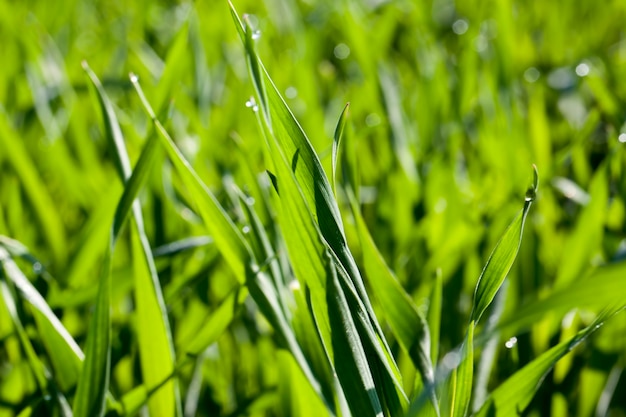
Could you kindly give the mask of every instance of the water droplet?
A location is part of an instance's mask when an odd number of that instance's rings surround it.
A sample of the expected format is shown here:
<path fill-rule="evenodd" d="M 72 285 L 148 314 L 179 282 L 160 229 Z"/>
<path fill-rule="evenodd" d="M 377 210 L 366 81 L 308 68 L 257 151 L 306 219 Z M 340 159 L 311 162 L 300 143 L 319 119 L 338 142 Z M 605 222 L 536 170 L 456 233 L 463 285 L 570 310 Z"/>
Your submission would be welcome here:
<path fill-rule="evenodd" d="M 541 74 L 539 70 L 538 69 L 534 67 L 529 67 L 524 73 L 524 78 L 527 82 L 532 83 L 536 82 L 539 78 Z"/>
<path fill-rule="evenodd" d="M 138 81 L 138 76 L 136 74 L 132 73 L 130 75 L 130 79 L 131 83 L 137 83 Z"/>
<path fill-rule="evenodd" d="M 261 36 L 261 31 L 259 30 L 255 30 L 252 34 L 252 39 L 254 40 L 258 40 Z"/>
<path fill-rule="evenodd" d="M 435 214 L 436 213 L 440 213 L 444 211 L 447 207 L 447 201 L 445 198 L 441 197 L 436 203 L 434 207 Z"/>
<path fill-rule="evenodd" d="M 250 227 L 248 226 L 244 226 L 242 229 L 242 233 L 245 234 L 251 233 L 250 232 Z"/>
<path fill-rule="evenodd" d="M 445 355 L 442 361 L 444 366 L 448 368 L 449 369 L 455 369 L 459 365 L 461 358 L 460 354 L 454 351 Z"/>
<path fill-rule="evenodd" d="M 375 113 L 371 113 L 366 116 L 365 122 L 368 127 L 371 127 L 379 125 L 381 123 L 381 119 L 379 115 Z"/>
<path fill-rule="evenodd" d="M 258 110 L 258 106 L 256 103 L 256 99 L 255 101 L 254 97 L 250 97 L 250 99 L 245 103 L 246 107 L 250 108 L 255 112 L 259 111 Z"/>
<path fill-rule="evenodd" d="M 621 133 L 618 137 L 619 142 L 624 143 L 626 143 L 626 133 Z"/>
<path fill-rule="evenodd" d="M 508 349 L 512 349 L 517 343 L 517 338 L 514 336 L 513 336 L 506 342 L 505 343 L 505 347 Z"/>
<path fill-rule="evenodd" d="M 339 43 L 339 44 L 335 46 L 334 51 L 333 51 L 336 58 L 342 60 L 346 59 L 350 54 L 350 48 L 344 43 Z"/>
<path fill-rule="evenodd" d="M 32 264 L 33 270 L 36 274 L 41 274 L 39 273 L 43 272 L 43 267 L 41 263 L 40 262 L 36 262 Z"/>
<path fill-rule="evenodd" d="M 293 99 L 297 97 L 298 92 L 296 88 L 292 86 L 289 86 L 285 91 L 285 96 L 290 99 Z"/>
<path fill-rule="evenodd" d="M 463 19 L 457 19 L 452 25 L 452 29 L 455 34 L 460 35 L 466 33 L 469 27 L 467 20 Z"/>
<path fill-rule="evenodd" d="M 249 205 L 253 205 L 255 204 L 255 200 L 252 196 L 246 198 L 246 203 Z"/>
<path fill-rule="evenodd" d="M 588 75 L 590 71 L 590 69 L 589 65 L 583 62 L 578 65 L 575 70 L 576 74 L 580 77 L 584 77 Z"/>
<path fill-rule="evenodd" d="M 299 281 L 298 281 L 294 279 L 290 283 L 289 281 L 288 287 L 292 292 L 299 291 L 301 288 Z"/>

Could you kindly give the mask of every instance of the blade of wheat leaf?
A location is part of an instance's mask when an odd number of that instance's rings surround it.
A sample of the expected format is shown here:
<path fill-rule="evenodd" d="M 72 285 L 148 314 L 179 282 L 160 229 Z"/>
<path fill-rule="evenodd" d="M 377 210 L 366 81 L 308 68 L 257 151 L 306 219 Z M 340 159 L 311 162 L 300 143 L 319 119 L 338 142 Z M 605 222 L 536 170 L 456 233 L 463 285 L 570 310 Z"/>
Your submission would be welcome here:
<path fill-rule="evenodd" d="M 0 271 L 0 297 L 12 321 L 22 348 L 26 354 L 29 365 L 44 401 L 49 402 L 52 396 L 56 404 L 55 410 L 63 417 L 72 417 L 71 410 L 65 397 L 54 385 L 50 379 L 51 378 L 45 366 L 37 355 L 21 322 L 14 299 L 8 284 L 4 276 L 9 274 L 5 268 L 3 260 L 7 258 L 7 254 L 5 249 L 0 247 L 0 262 L 4 267 Z"/>
<path fill-rule="evenodd" d="M 533 166 L 533 183 L 527 193 L 523 208 L 513 221 L 509 226 L 492 252 L 478 280 L 475 291 L 474 298 L 474 302 L 470 320 L 478 323 L 482 315 L 489 305 L 509 272 L 517 255 L 521 243 L 525 220 L 536 194 L 538 183 L 538 174 L 535 166 Z"/>
<path fill-rule="evenodd" d="M 145 97 L 136 77 L 131 75 L 131 80 L 141 100 L 143 106 L 153 123 L 169 157 L 190 193 L 196 204 L 197 209 L 217 247 L 241 284 L 245 282 L 246 272 L 246 266 L 251 257 L 251 251 L 240 233 L 217 200 L 183 156 L 167 132 L 156 118 L 154 112 Z"/>
<path fill-rule="evenodd" d="M 5 257 L 2 263 L 6 274 L 15 286 L 21 295 L 32 307 L 33 316 L 40 336 L 54 371 L 53 375 L 61 391 L 66 392 L 76 384 L 84 354 L 41 295 L 17 266 L 10 257 Z M 11 241 L 11 246 L 22 254 L 28 252 L 26 248 L 17 242 Z M 2 237 L 0 244 L 0 250 L 6 248 L 5 243 L 10 239 Z M 10 255 L 16 256 L 17 252 Z"/>
<path fill-rule="evenodd" d="M 546 297 L 533 301 L 521 306 L 503 318 L 493 331 L 479 337 L 481 343 L 486 340 L 494 334 L 499 333 L 515 334 L 525 330 L 545 317 L 550 313 L 560 316 L 575 308 L 587 308 L 598 309 L 611 304 L 626 305 L 626 286 L 624 286 L 624 278 L 626 274 L 626 262 L 619 262 L 599 267 L 589 272 L 585 278 L 573 282 L 567 287 L 555 291 Z"/>
<path fill-rule="evenodd" d="M 0 247 L 0 263 L 2 267 L 0 270 L 0 295 L 3 299 L 6 308 L 12 321 L 20 343 L 24 352 L 38 388 L 43 396 L 48 395 L 48 379 L 45 373 L 44 367 L 36 353 L 24 328 L 20 319 L 14 298 L 4 277 L 10 274 L 5 268 L 4 259 L 9 257 L 5 249 Z"/>
<path fill-rule="evenodd" d="M 137 305 L 137 324 L 140 358 L 144 383 L 150 388 L 156 385 L 174 371 L 174 354 L 171 334 L 162 292 L 151 250 L 143 225 L 143 217 L 140 204 L 136 197 L 147 177 L 159 149 L 158 135 L 152 134 L 143 149 L 134 170 L 131 171 L 129 159 L 120 127 L 110 101 L 96 76 L 85 63 L 84 67 L 96 90 L 106 125 L 107 138 L 112 147 L 122 181 L 127 185 L 116 211 L 113 228 L 113 240 L 118 235 L 127 213 L 132 211 L 131 244 L 135 283 L 135 297 Z M 182 413 L 176 380 L 171 380 L 149 400 L 149 406 L 152 415 L 166 417 Z"/>
<path fill-rule="evenodd" d="M 111 240 L 105 254 L 99 279 L 98 292 L 95 309 L 89 324 L 85 349 L 85 358 L 79 378 L 73 406 L 74 417 L 104 416 L 105 410 L 105 394 L 109 389 L 111 354 L 111 319 L 110 315 L 111 271 L 111 249 L 113 238 Z"/>
<path fill-rule="evenodd" d="M 366 275 L 374 293 L 379 300 L 383 314 L 401 346 L 409 354 L 414 365 L 419 371 L 425 384 L 433 384 L 434 375 L 430 353 L 430 337 L 428 325 L 423 317 L 418 311 L 416 306 L 386 264 L 382 256 L 379 252 L 368 230 L 352 193 L 348 191 L 353 214 L 363 254 L 363 259 Z"/>
<path fill-rule="evenodd" d="M 342 112 L 340 116 L 334 133 L 332 149 L 332 162 L 331 164 L 332 170 L 331 174 L 333 195 L 336 197 L 336 187 L 337 165 L 338 155 L 346 123 L 347 115 L 350 103 L 347 103 Z"/>
<path fill-rule="evenodd" d="M 559 360 L 597 330 L 607 320 L 623 308 L 606 309 L 598 316 L 594 322 L 579 332 L 572 338 L 555 346 L 544 353 L 514 374 L 492 392 L 485 403 L 477 413 L 475 417 L 507 417 L 513 415 L 520 415 L 528 405 L 548 372 Z"/>
<path fill-rule="evenodd" d="M 357 332 L 354 331 L 355 324 L 339 280 L 332 258 L 328 255 L 327 266 L 327 292 L 331 331 L 333 336 L 332 341 L 335 354 L 335 368 L 353 415 L 358 416 L 382 416 L 383 412 L 376 390 L 368 361 Z"/>
<path fill-rule="evenodd" d="M 278 171 L 289 156 L 299 154 L 299 162 L 294 173 L 283 176 L 283 181 L 291 182 L 289 176 L 293 175 L 296 185 L 295 198 L 304 199 L 303 209 L 293 212 L 296 216 L 306 216 L 313 218 L 314 228 L 309 236 L 313 240 L 320 240 L 314 233 L 321 234 L 324 244 L 328 244 L 341 268 L 350 273 L 342 274 L 340 279 L 347 279 L 352 282 L 345 287 L 355 289 L 357 296 L 349 299 L 355 302 L 351 305 L 359 309 L 354 312 L 364 341 L 371 344 L 372 351 L 376 356 L 395 387 L 396 394 L 388 394 L 400 398 L 404 397 L 396 365 L 379 324 L 375 317 L 361 277 L 346 243 L 340 216 L 331 188 L 311 145 L 256 55 L 250 29 L 246 31 L 235 10 L 231 9 L 236 25 L 243 38 L 251 74 L 261 105 L 262 110 L 258 116 L 262 120 L 264 132 L 269 143 L 271 157 L 280 159 L 273 162 Z M 278 172 L 279 189 L 281 193 L 280 200 L 291 204 L 291 198 L 283 198 L 283 188 L 280 183 L 281 176 Z M 318 310 L 317 318 L 322 320 L 325 314 L 323 310 Z M 390 396 L 390 403 L 406 401 L 397 398 L 393 401 Z M 322 322 L 320 327 L 325 335 L 325 324 Z M 327 339 L 324 344 L 331 355 Z M 287 230 L 297 231 L 298 227 L 291 227 Z M 315 250 L 314 254 L 319 258 L 320 252 Z M 302 245 L 301 241 L 290 246 Z M 320 304 L 313 304 L 314 310 Z M 315 264 L 320 265 L 319 259 Z M 387 377 L 381 376 L 382 381 Z M 324 276 L 318 273 L 317 277 Z"/>
<path fill-rule="evenodd" d="M 461 351 L 461 362 L 456 372 L 457 385 L 456 383 L 455 405 L 453 416 L 458 417 L 464 417 L 469 414 L 473 382 L 473 344 L 474 322 L 470 322 L 468 327 L 467 334 L 464 344 Z"/>
<path fill-rule="evenodd" d="M 42 237 L 47 241 L 48 246 L 56 261 L 62 265 L 63 261 L 65 248 L 67 247 L 65 234 L 62 228 L 63 223 L 58 212 L 58 207 L 54 202 L 41 178 L 35 168 L 37 164 L 31 160 L 23 140 L 11 125 L 7 113 L 0 111 L 0 148 L 11 152 L 3 152 L 3 156 L 14 169 L 22 184 L 25 194 L 31 202 L 35 213 L 43 229 Z"/>
<path fill-rule="evenodd" d="M 443 281 L 441 269 L 437 269 L 435 275 L 435 280 L 429 299 L 430 301 L 426 319 L 429 327 L 429 332 L 431 341 L 430 345 L 431 347 L 430 356 L 434 367 L 436 365 L 439 353 L 439 344 L 441 323 L 443 288 Z"/>

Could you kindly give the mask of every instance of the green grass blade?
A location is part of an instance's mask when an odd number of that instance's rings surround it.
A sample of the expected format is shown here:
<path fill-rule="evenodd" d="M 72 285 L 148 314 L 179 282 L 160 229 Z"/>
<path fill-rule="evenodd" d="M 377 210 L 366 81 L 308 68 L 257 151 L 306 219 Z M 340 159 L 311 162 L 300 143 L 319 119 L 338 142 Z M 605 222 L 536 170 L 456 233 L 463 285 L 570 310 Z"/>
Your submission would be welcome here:
<path fill-rule="evenodd" d="M 136 77 L 131 75 L 131 80 L 142 102 L 147 113 L 150 117 L 165 148 L 166 152 L 196 203 L 196 207 L 205 224 L 222 255 L 233 271 L 236 277 L 241 283 L 245 282 L 246 266 L 251 256 L 251 251 L 239 231 L 228 216 L 217 200 L 183 156 L 167 132 L 156 118 L 139 85 Z"/>
<path fill-rule="evenodd" d="M 609 183 L 607 179 L 607 162 L 598 168 L 591 181 L 589 189 L 590 201 L 583 209 L 579 216 L 573 231 L 566 241 L 563 248 L 563 255 L 558 272 L 555 285 L 562 288 L 577 278 L 588 266 L 592 257 L 596 254 L 601 246 L 609 197 Z"/>
<path fill-rule="evenodd" d="M 377 416 L 382 414 L 382 406 L 377 394 L 369 363 L 355 327 L 347 300 L 339 282 L 333 261 L 329 255 L 327 267 L 328 276 L 327 291 L 329 313 L 333 347 L 335 355 L 335 367 L 337 375 L 345 393 L 352 414 L 356 416 Z"/>
<path fill-rule="evenodd" d="M 89 325 L 85 350 L 85 358 L 79 379 L 73 406 L 73 413 L 75 417 L 87 417 L 104 416 L 105 410 L 105 395 L 109 388 L 111 357 L 111 319 L 110 304 L 111 282 L 111 247 L 106 250 L 99 282 L 99 286 L 95 309 Z"/>
<path fill-rule="evenodd" d="M 249 293 L 245 287 L 238 287 L 232 291 L 221 303 L 219 307 L 211 314 L 207 321 L 198 334 L 194 336 L 193 340 L 187 342 L 181 345 L 179 349 L 184 349 L 187 355 L 196 356 L 200 355 L 205 349 L 217 340 L 217 339 L 230 324 L 235 316 L 238 309 L 241 304 Z"/>
<path fill-rule="evenodd" d="M 23 326 L 17 310 L 17 306 L 5 279 L 7 272 L 4 268 L 4 262 L 2 261 L 2 266 L 0 278 L 0 295 L 3 299 L 4 304 L 11 318 L 13 325 L 34 377 L 39 389 L 43 395 L 48 395 L 48 381 L 46 376 L 44 367 L 37 355 Z M 0 261 L 8 255 L 4 249 L 0 247 Z"/>
<path fill-rule="evenodd" d="M 65 235 L 63 229 L 63 222 L 57 210 L 57 206 L 44 183 L 35 168 L 36 164 L 32 161 L 24 144 L 23 140 L 10 124 L 9 120 L 0 106 L 0 147 L 3 151 L 2 160 L 6 159 L 18 175 L 26 196 L 30 201 L 36 216 L 43 230 L 42 235 L 57 262 L 62 263 L 65 257 L 64 253 L 67 247 Z M 3 150 L 11 150 L 6 152 Z"/>
<path fill-rule="evenodd" d="M 326 275 L 320 268 L 325 262 L 320 261 L 321 251 L 328 246 L 331 250 L 341 274 L 342 290 L 352 292 L 345 295 L 351 304 L 355 323 L 368 352 L 374 354 L 371 358 L 381 373 L 374 373 L 380 384 L 376 388 L 387 392 L 389 397 L 385 404 L 406 403 L 396 364 L 381 328 L 375 316 L 361 277 L 346 241 L 341 218 L 332 190 L 319 160 L 306 136 L 265 70 L 256 53 L 251 28 L 243 26 L 231 4 L 232 13 L 245 47 L 250 71 L 260 104 L 259 117 L 276 173 L 281 204 L 286 203 L 280 210 L 278 218 L 283 217 L 281 228 L 290 232 L 284 233 L 291 261 L 299 279 L 313 282 L 311 289 L 314 313 L 329 357 L 333 360 L 332 347 L 327 328 L 325 302 L 318 292 L 325 285 L 315 281 Z M 295 236 L 302 226 L 307 238 L 296 240 Z M 386 381 L 393 381 L 394 390 L 385 389 Z M 289 197 L 285 196 L 283 184 L 293 191 Z M 298 155 L 297 165 L 293 168 L 294 155 Z M 305 265 L 315 268 L 310 271 Z"/>
<path fill-rule="evenodd" d="M 336 187 L 337 165 L 338 155 L 345 127 L 347 117 L 347 113 L 349 108 L 350 103 L 347 103 L 339 118 L 334 134 L 333 140 L 332 151 L 332 159 L 331 166 L 332 170 L 331 175 L 331 182 L 333 193 L 336 197 Z"/>
<path fill-rule="evenodd" d="M 555 346 L 541 355 L 509 378 L 491 393 L 486 402 L 476 414 L 477 417 L 506 417 L 514 415 L 520 415 L 528 405 L 548 372 L 558 361 L 599 328 L 611 316 L 615 314 L 616 310 L 604 310 L 592 324 L 579 332 L 572 338 Z"/>
<path fill-rule="evenodd" d="M 432 384 L 434 380 L 434 375 L 430 353 L 430 337 L 428 325 L 423 317 L 418 311 L 414 303 L 388 267 L 378 250 L 371 236 L 363 219 L 354 197 L 350 196 L 351 206 L 363 254 L 363 261 L 368 280 L 373 292 L 379 300 L 381 308 L 385 317 L 402 348 L 409 354 L 414 365 L 419 371 L 425 384 Z"/>
<path fill-rule="evenodd" d="M 135 284 L 136 322 L 138 335 L 139 353 L 144 384 L 150 389 L 156 386 L 174 372 L 174 355 L 167 313 L 153 260 L 150 251 L 143 229 L 138 226 L 131 228 L 131 246 Z M 178 397 L 177 380 L 171 379 L 160 388 L 151 398 L 148 403 L 151 416 L 174 416 L 179 414 L 180 401 Z"/>
<path fill-rule="evenodd" d="M 442 273 L 440 269 L 437 269 L 435 275 L 435 279 L 429 300 L 430 301 L 426 319 L 428 324 L 431 342 L 430 343 L 431 349 L 430 354 L 432 361 L 434 367 L 437 363 L 439 354 L 439 344 L 441 328 L 442 301 L 443 295 L 443 284 Z"/>
<path fill-rule="evenodd" d="M 592 271 L 583 279 L 578 280 L 564 288 L 556 290 L 545 298 L 538 299 L 525 304 L 503 317 L 499 325 L 494 329 L 493 333 L 505 332 L 514 334 L 522 331 L 545 318 L 549 313 L 562 316 L 574 308 L 581 308 L 600 309 L 608 305 L 626 305 L 626 289 L 624 285 L 624 278 L 626 274 L 626 262 L 620 262 L 600 267 Z M 490 334 L 480 336 L 481 341 L 489 338 Z"/>
<path fill-rule="evenodd" d="M 112 247 L 127 216 L 132 208 L 133 224 L 131 231 L 132 249 L 135 283 L 135 297 L 137 305 L 137 321 L 140 358 L 144 383 L 149 389 L 157 385 L 174 371 L 174 354 L 171 334 L 162 292 L 150 247 L 144 228 L 140 203 L 136 198 L 150 171 L 151 166 L 156 158 L 159 145 L 158 136 L 153 134 L 144 146 L 132 175 L 129 160 L 121 130 L 110 101 L 95 74 L 84 64 L 85 69 L 95 87 L 105 122 L 105 129 L 109 142 L 112 146 L 121 179 L 125 183 L 125 190 L 117 207 L 112 228 Z M 176 381 L 172 379 L 150 398 L 149 405 L 152 415 L 166 417 L 180 414 L 180 402 Z"/>
<path fill-rule="evenodd" d="M 468 327 L 467 334 L 461 353 L 461 362 L 458 369 L 456 371 L 456 377 L 457 381 L 456 385 L 455 404 L 453 416 L 456 417 L 464 417 L 469 414 L 473 382 L 473 343 L 474 323 L 472 321 Z"/>
<path fill-rule="evenodd" d="M 536 168 L 533 166 L 534 181 L 532 185 L 527 192 L 524 207 L 509 226 L 491 254 L 478 280 L 475 291 L 473 307 L 471 317 L 471 321 L 478 323 L 482 315 L 493 299 L 513 264 L 517 255 L 521 242 L 525 220 L 531 205 L 535 197 L 538 184 L 538 176 Z"/>
<path fill-rule="evenodd" d="M 41 295 L 17 266 L 12 259 L 7 256 L 1 262 L 6 275 L 13 283 L 23 298 L 33 307 L 32 311 L 38 331 L 54 370 L 54 377 L 61 390 L 65 392 L 74 387 L 78 379 L 82 360 L 84 356 L 82 351 Z M 3 244 L 0 244 L 0 251 L 4 251 Z"/>

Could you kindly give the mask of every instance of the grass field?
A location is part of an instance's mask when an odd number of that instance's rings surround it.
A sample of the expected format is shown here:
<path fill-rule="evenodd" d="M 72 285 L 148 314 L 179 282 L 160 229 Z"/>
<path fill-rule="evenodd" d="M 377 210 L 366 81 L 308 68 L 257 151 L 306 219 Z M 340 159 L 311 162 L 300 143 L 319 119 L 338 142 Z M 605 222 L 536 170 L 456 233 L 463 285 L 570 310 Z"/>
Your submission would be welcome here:
<path fill-rule="evenodd" d="M 161 1 L 0 1 L 0 416 L 446 416 L 626 416 L 626 224 L 626 3 L 619 1 L 460 1 L 299 0 L 165 2 Z"/>

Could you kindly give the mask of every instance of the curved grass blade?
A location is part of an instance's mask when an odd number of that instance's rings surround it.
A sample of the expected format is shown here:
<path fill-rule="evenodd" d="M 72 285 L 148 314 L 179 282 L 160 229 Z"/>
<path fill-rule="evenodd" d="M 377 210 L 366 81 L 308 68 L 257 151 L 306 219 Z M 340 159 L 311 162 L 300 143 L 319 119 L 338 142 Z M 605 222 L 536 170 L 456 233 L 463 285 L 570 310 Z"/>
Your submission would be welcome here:
<path fill-rule="evenodd" d="M 441 269 L 437 269 L 435 273 L 435 279 L 429 300 L 430 302 L 426 318 L 428 325 L 431 342 L 430 343 L 431 349 L 430 356 L 434 367 L 437 363 L 439 352 L 439 346 L 441 323 L 443 288 L 443 281 Z"/>
<path fill-rule="evenodd" d="M 328 332 L 327 309 L 321 307 L 326 303 L 324 293 L 316 291 L 325 287 L 324 280 L 319 286 L 319 280 L 325 276 L 325 262 L 319 258 L 326 247 L 330 248 L 338 269 L 343 291 L 350 291 L 346 298 L 350 304 L 352 314 L 360 336 L 372 360 L 372 366 L 380 370 L 373 374 L 381 384 L 375 387 L 390 396 L 385 404 L 398 404 L 406 402 L 396 365 L 382 330 L 376 318 L 359 271 L 347 245 L 340 214 L 329 183 L 319 160 L 305 134 L 277 90 L 256 54 L 251 30 L 246 29 L 231 4 L 232 15 L 245 47 L 251 76 L 260 102 L 261 112 L 257 113 L 269 150 L 268 154 L 273 161 L 280 192 L 280 204 L 285 203 L 278 216 L 282 229 L 299 232 L 293 220 L 306 227 L 306 239 L 294 240 L 295 233 L 284 233 L 293 266 L 299 279 L 313 281 L 317 287 L 311 287 L 312 306 L 328 356 L 333 361 L 332 346 Z M 291 171 L 290 157 L 296 153 L 300 156 L 295 172 Z M 286 197 L 284 192 L 285 186 L 292 189 L 292 196 Z M 391 380 L 395 388 L 384 388 Z M 305 243 L 313 250 L 302 250 Z M 314 266 L 314 273 L 303 266 Z M 285 172 L 283 165 L 289 167 L 289 173 Z M 309 260 L 311 256 L 315 257 L 314 261 Z"/>
<path fill-rule="evenodd" d="M 6 159 L 16 172 L 23 187 L 24 192 L 30 201 L 43 230 L 42 236 L 47 242 L 56 262 L 63 264 L 67 246 L 65 233 L 62 227 L 63 223 L 52 198 L 48 191 L 48 189 L 35 168 L 36 164 L 30 159 L 23 140 L 10 124 L 9 119 L 4 111 L 0 111 L 0 147 L 3 151 L 2 159 Z"/>
<path fill-rule="evenodd" d="M 108 141 L 112 145 L 121 180 L 126 183 L 124 192 L 116 210 L 112 231 L 112 240 L 112 248 L 128 213 L 132 211 L 131 244 L 134 272 L 140 358 L 144 382 L 150 389 L 174 371 L 174 354 L 171 334 L 162 292 L 153 258 L 143 224 L 143 218 L 140 204 L 136 197 L 148 175 L 152 164 L 156 158 L 159 147 L 158 136 L 153 134 L 144 146 L 134 171 L 131 171 L 129 159 L 120 127 L 110 101 L 95 74 L 89 68 L 85 62 L 83 66 L 96 90 L 105 122 Z M 176 380 L 170 380 L 149 400 L 149 407 L 152 415 L 167 417 L 182 413 Z"/>
<path fill-rule="evenodd" d="M 217 200 L 183 156 L 176 146 L 171 138 L 160 122 L 158 121 L 139 84 L 136 76 L 131 75 L 131 80 L 139 96 L 146 111 L 155 127 L 168 155 L 196 203 L 196 207 L 216 245 L 235 274 L 240 283 L 245 283 L 246 267 L 251 258 L 251 251 L 240 233 Z"/>
<path fill-rule="evenodd" d="M 461 348 L 458 352 L 460 360 L 457 367 L 451 370 L 447 380 L 444 384 L 444 388 L 441 397 L 441 415 L 452 417 L 463 417 L 467 415 L 471 398 L 473 379 L 473 343 L 474 323 L 470 322 L 465 340 Z"/>
<path fill-rule="evenodd" d="M 525 330 L 551 313 L 560 316 L 575 308 L 582 308 L 599 309 L 609 305 L 619 305 L 626 306 L 626 287 L 623 280 L 626 275 L 626 262 L 620 262 L 600 267 L 590 272 L 587 277 L 572 282 L 568 287 L 557 290 L 544 298 L 533 301 L 521 306 L 503 318 L 493 331 L 479 336 L 480 341 L 488 340 L 493 333 L 515 333 Z"/>
<path fill-rule="evenodd" d="M 414 365 L 419 371 L 425 385 L 432 384 L 434 380 L 434 375 L 430 353 L 430 336 L 427 322 L 419 312 L 413 302 L 386 264 L 382 256 L 379 252 L 368 230 L 352 193 L 348 191 L 349 196 L 363 255 L 363 261 L 368 280 L 373 292 L 379 300 L 382 311 L 393 332 L 401 346 L 409 355 Z M 437 404 L 437 400 L 433 397 L 433 403 Z"/>
<path fill-rule="evenodd" d="M 560 343 L 541 355 L 509 378 L 491 393 L 486 402 L 476 414 L 477 417 L 506 417 L 514 415 L 520 415 L 529 404 L 532 398 L 549 371 L 558 361 L 599 328 L 610 317 L 620 311 L 621 307 L 617 309 L 608 309 L 599 314 L 594 322 L 567 341 Z"/>
<path fill-rule="evenodd" d="M 527 191 L 523 209 L 516 217 L 509 226 L 491 254 L 478 280 L 475 291 L 474 298 L 474 302 L 470 320 L 478 323 L 482 315 L 489 305 L 509 272 L 517 255 L 521 242 L 525 220 L 531 205 L 535 198 L 538 184 L 538 175 L 536 167 L 533 164 L 533 183 Z"/>
<path fill-rule="evenodd" d="M 347 103 L 339 118 L 334 134 L 332 148 L 331 178 L 332 182 L 331 182 L 333 193 L 336 198 L 336 187 L 337 165 L 338 156 L 339 150 L 343 136 L 345 126 L 347 117 L 347 113 L 350 105 L 350 103 Z"/>
<path fill-rule="evenodd" d="M 6 275 L 10 279 L 24 299 L 33 307 L 32 311 L 38 331 L 51 363 L 54 371 L 53 375 L 61 391 L 65 392 L 75 386 L 80 372 L 81 363 L 84 357 L 83 353 L 72 337 L 59 320 L 41 295 L 7 254 L 2 255 L 4 243 L 0 243 L 0 259 L 2 259 L 2 267 Z"/>
<path fill-rule="evenodd" d="M 333 347 L 335 355 L 335 367 L 337 375 L 345 393 L 352 415 L 365 417 L 382 415 L 382 406 L 377 394 L 369 363 L 358 335 L 354 330 L 355 326 L 346 298 L 340 284 L 332 258 L 327 255 L 327 296 Z"/>
<path fill-rule="evenodd" d="M 99 279 L 99 286 L 95 309 L 89 325 L 85 350 L 85 358 L 80 376 L 73 406 L 73 413 L 75 417 L 103 416 L 105 412 L 105 395 L 109 388 L 111 356 L 111 328 L 110 305 L 111 283 L 111 253 L 113 238 L 111 238 L 111 242 L 105 253 L 102 269 Z"/>

